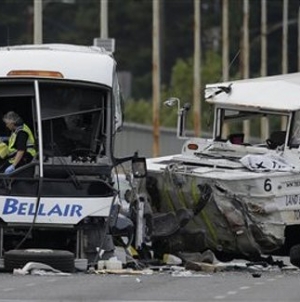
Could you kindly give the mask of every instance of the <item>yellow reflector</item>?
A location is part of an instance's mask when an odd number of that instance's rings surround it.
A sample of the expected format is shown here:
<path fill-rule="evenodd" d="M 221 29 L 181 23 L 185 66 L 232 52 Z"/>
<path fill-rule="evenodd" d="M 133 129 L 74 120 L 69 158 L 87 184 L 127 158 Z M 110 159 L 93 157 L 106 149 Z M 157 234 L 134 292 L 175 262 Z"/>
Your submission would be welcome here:
<path fill-rule="evenodd" d="M 8 153 L 9 152 L 8 147 L 4 142 L 0 142 L 0 158 L 3 159 L 7 157 Z"/>
<path fill-rule="evenodd" d="M 198 145 L 196 144 L 188 144 L 188 146 L 187 146 L 189 150 L 197 150 L 198 149 Z"/>
<path fill-rule="evenodd" d="M 63 78 L 63 77 L 62 73 L 55 71 L 36 70 L 12 70 L 6 75 L 9 76 L 26 76 L 31 77 L 29 76 L 46 77 Z"/>
<path fill-rule="evenodd" d="M 135 248 L 130 245 L 127 249 L 127 250 L 132 257 L 137 257 L 138 256 L 138 252 L 134 249 Z"/>

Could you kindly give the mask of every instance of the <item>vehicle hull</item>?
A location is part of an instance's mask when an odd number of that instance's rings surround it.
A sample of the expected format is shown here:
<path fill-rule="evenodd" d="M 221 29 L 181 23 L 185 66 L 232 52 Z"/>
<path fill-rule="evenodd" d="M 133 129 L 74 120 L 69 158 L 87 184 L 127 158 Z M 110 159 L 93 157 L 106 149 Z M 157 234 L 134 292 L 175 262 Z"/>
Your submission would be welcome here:
<path fill-rule="evenodd" d="M 243 169 L 232 170 L 228 169 L 189 166 L 170 161 L 167 165 L 161 164 L 148 160 L 147 190 L 150 196 L 151 204 L 154 214 L 173 212 L 180 225 L 179 229 L 171 236 L 160 236 L 154 240 L 164 241 L 166 249 L 171 252 L 177 252 L 181 250 L 198 251 L 203 251 L 207 249 L 222 253 L 239 255 L 250 258 L 263 254 L 271 254 L 283 248 L 286 242 L 286 227 L 299 225 L 300 197 L 300 174 L 288 172 L 270 172 L 258 173 Z M 184 212 L 185 219 L 181 220 Z"/>

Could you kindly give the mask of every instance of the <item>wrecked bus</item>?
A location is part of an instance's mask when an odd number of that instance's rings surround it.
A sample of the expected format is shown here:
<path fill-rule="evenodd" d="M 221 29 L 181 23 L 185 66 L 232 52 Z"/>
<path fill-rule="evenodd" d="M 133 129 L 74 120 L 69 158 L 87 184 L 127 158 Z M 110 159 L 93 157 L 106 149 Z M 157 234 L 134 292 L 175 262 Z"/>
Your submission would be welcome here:
<path fill-rule="evenodd" d="M 163 157 L 147 159 L 147 191 L 150 197 L 152 232 L 152 247 L 157 254 L 170 253 L 178 253 L 182 251 L 199 252 L 211 249 L 221 261 L 235 258 L 258 259 L 263 255 L 289 255 L 292 263 L 300 268 L 300 176 L 300 100 L 300 73 L 291 74 L 207 85 L 205 91 L 205 97 L 214 114 L 212 138 L 185 137 L 184 124 L 189 105 L 180 108 L 178 99 L 172 98 L 164 103 L 169 106 L 178 106 L 178 137 L 183 140 L 182 153 Z M 269 126 L 269 137 L 255 138 L 259 136 L 261 125 L 264 131 Z M 251 133 L 243 132 L 245 123 L 249 123 Z"/>
<path fill-rule="evenodd" d="M 112 175 L 115 159 L 113 154 L 115 133 L 122 127 L 122 102 L 114 58 L 102 48 L 60 44 L 46 44 L 5 47 L 0 48 L 0 111 L 1 119 L 8 110 L 17 112 L 32 131 L 35 138 L 37 154 L 31 162 L 17 169 L 9 175 L 0 174 L 0 258 L 8 270 L 23 261 L 45 259 L 52 260 L 57 265 L 61 259 L 65 259 L 63 269 L 70 272 L 73 268 L 74 260 L 69 257 L 85 258 L 92 263 L 100 249 L 108 252 L 113 249 L 112 239 L 106 235 L 108 229 L 107 222 L 113 204 L 116 204 L 117 193 L 113 186 L 113 179 Z M 0 134 L 3 140 L 10 134 L 6 132 L 4 123 L 0 123 Z M 72 255 L 62 253 L 69 250 Z"/>

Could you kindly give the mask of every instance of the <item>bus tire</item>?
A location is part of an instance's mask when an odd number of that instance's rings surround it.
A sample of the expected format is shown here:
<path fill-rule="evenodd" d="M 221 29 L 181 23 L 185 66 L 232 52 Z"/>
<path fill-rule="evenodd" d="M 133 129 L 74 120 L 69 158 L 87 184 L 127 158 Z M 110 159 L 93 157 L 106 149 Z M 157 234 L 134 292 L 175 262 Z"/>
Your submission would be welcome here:
<path fill-rule="evenodd" d="M 5 270 L 9 271 L 13 271 L 14 269 L 18 269 L 23 268 L 26 263 L 31 262 L 37 262 L 49 265 L 53 268 L 59 270 L 63 272 L 70 272 L 68 273 L 74 272 L 75 267 L 74 260 L 74 254 L 68 251 L 61 250 L 43 249 L 22 249 L 18 250 L 10 250 L 4 254 L 4 266 Z"/>
<path fill-rule="evenodd" d="M 291 264 L 300 268 L 300 244 L 298 244 L 293 246 L 292 246 L 290 250 L 290 260 Z"/>

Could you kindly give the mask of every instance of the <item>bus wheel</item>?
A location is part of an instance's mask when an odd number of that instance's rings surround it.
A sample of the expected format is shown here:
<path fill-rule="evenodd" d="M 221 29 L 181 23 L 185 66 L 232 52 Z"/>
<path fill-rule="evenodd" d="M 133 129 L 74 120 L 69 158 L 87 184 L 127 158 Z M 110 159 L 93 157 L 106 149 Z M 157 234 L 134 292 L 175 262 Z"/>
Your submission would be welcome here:
<path fill-rule="evenodd" d="M 298 244 L 293 246 L 292 246 L 290 250 L 290 260 L 291 264 L 300 268 L 300 244 Z"/>
<path fill-rule="evenodd" d="M 18 250 L 10 250 L 4 254 L 4 266 L 5 270 L 9 271 L 13 271 L 13 269 L 18 269 L 23 268 L 24 265 L 29 262 L 37 262 L 49 265 L 53 268 L 59 270 L 63 272 L 74 272 L 74 254 L 68 251 L 61 250 L 43 249 L 22 249 Z"/>

